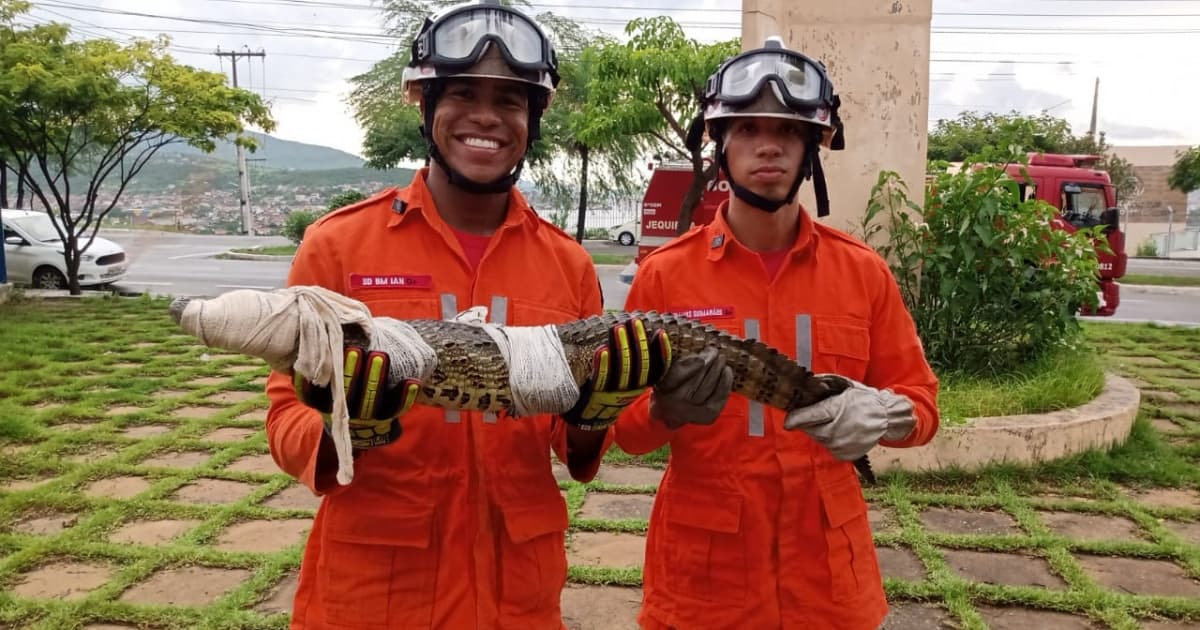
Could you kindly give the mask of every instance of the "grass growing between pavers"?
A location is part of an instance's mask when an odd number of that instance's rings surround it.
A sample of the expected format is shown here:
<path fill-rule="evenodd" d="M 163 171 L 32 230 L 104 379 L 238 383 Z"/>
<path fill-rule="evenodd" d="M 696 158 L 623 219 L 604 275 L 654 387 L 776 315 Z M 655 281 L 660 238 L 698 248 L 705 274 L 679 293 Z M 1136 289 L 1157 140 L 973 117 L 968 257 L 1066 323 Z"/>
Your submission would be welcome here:
<path fill-rule="evenodd" d="M 0 627 L 73 628 L 98 621 L 168 628 L 285 628 L 288 616 L 262 607 L 299 564 L 303 522 L 315 506 L 277 501 L 295 484 L 270 466 L 262 430 L 264 365 L 254 359 L 213 353 L 180 334 L 166 316 L 166 301 L 143 298 L 24 302 L 0 306 L 5 331 L 0 348 Z M 890 524 L 876 529 L 876 546 L 900 550 L 914 561 L 913 574 L 900 579 L 885 565 L 885 587 L 893 602 L 931 602 L 964 628 L 986 628 L 992 606 L 1070 613 L 1108 628 L 1135 628 L 1150 618 L 1200 621 L 1200 391 L 1200 330 L 1088 323 L 1089 338 L 1102 349 L 1101 365 L 1135 379 L 1145 394 L 1132 440 L 1108 453 L 1091 453 L 1033 468 L 998 467 L 980 475 L 949 471 L 926 475 L 890 474 L 865 491 L 873 509 L 887 514 Z M 648 525 L 645 516 L 668 451 L 637 457 L 614 451 L 594 483 L 561 482 L 571 517 L 571 550 L 581 540 L 613 551 L 590 562 L 572 562 L 569 580 L 582 584 L 640 586 L 640 544 Z M 292 531 L 292 540 L 276 541 L 255 532 Z"/>
<path fill-rule="evenodd" d="M 0 467 L 0 623 L 33 628 L 76 628 L 93 621 L 165 628 L 286 628 L 287 616 L 259 614 L 253 607 L 299 564 L 301 538 L 296 531 L 286 547 L 267 551 L 254 547 L 275 542 L 226 540 L 224 533 L 260 522 L 268 529 L 289 521 L 293 530 L 311 520 L 311 509 L 271 509 L 261 502 L 293 484 L 284 474 L 227 470 L 239 458 L 267 453 L 260 421 L 241 418 L 265 407 L 262 381 L 267 369 L 258 360 L 211 353 L 178 334 L 166 314 L 166 300 L 99 299 L 9 304 L 2 307 L 5 335 L 0 347 L 0 434 L 9 450 Z M 230 442 L 218 430 L 252 437 Z"/>

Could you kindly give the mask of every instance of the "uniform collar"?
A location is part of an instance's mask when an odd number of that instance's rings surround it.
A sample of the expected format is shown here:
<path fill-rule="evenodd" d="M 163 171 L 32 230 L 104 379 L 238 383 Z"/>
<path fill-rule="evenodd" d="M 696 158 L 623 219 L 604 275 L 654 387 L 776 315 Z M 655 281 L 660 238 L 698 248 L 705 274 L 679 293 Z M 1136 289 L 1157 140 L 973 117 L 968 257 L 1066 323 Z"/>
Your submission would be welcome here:
<path fill-rule="evenodd" d="M 725 200 L 720 205 L 715 213 L 713 221 L 709 223 L 706 229 L 706 235 L 708 246 L 707 259 L 711 261 L 721 260 L 726 254 L 729 247 L 735 246 L 744 251 L 751 251 L 737 242 L 727 221 L 727 216 L 729 201 Z M 816 229 L 816 224 L 805 208 L 801 205 L 799 214 L 800 218 L 800 225 L 797 237 L 789 251 L 788 258 L 805 254 L 815 247 L 819 239 Z"/>
<path fill-rule="evenodd" d="M 431 227 L 449 234 L 451 229 L 438 212 L 426 182 L 430 167 L 423 167 L 416 172 L 409 186 L 399 190 L 392 203 L 392 214 L 387 224 L 389 228 L 400 225 L 416 216 L 421 216 Z M 519 191 L 514 186 L 509 194 L 508 208 L 505 220 L 497 230 L 496 233 L 527 223 L 536 230 L 539 224 L 537 216 Z"/>

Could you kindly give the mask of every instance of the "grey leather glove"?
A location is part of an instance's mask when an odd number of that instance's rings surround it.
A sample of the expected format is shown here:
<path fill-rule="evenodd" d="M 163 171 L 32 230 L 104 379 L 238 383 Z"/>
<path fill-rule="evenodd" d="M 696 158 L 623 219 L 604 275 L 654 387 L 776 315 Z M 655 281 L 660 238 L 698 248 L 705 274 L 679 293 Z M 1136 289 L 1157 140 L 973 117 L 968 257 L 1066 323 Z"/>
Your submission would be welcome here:
<path fill-rule="evenodd" d="M 804 408 L 794 410 L 785 417 L 784 426 L 786 430 L 801 430 L 830 450 L 836 459 L 847 461 L 855 460 L 869 452 L 881 440 L 897 441 L 908 436 L 914 428 L 916 421 L 912 402 L 906 397 L 896 394 L 889 390 L 880 390 L 852 380 L 851 387 L 839 394 Z"/>
<path fill-rule="evenodd" d="M 733 375 L 724 358 L 713 348 L 709 348 L 700 353 L 673 361 L 669 369 L 652 391 L 650 402 L 650 415 L 673 430 L 688 424 L 708 425 L 713 423 L 722 411 L 732 390 Z"/>

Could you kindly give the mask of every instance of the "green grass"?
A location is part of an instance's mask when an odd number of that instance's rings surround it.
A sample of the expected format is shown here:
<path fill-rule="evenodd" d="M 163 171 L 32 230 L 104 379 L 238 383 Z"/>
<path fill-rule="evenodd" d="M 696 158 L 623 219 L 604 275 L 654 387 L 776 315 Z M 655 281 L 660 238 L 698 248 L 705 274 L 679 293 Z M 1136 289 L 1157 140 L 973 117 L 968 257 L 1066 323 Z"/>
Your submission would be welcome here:
<path fill-rule="evenodd" d="M 626 265 L 633 261 L 634 255 L 620 254 L 594 253 L 591 256 L 594 264 Z"/>
<path fill-rule="evenodd" d="M 939 407 L 943 422 L 949 425 L 962 424 L 970 418 L 993 416 L 1041 413 L 1078 406 L 1094 398 L 1102 390 L 1104 382 L 1104 366 L 1100 357 L 1093 351 L 1059 351 L 1045 356 L 1018 373 L 997 379 L 987 379 L 952 373 L 940 374 Z"/>
<path fill-rule="evenodd" d="M 228 467 L 240 458 L 268 453 L 261 421 L 246 416 L 266 409 L 261 380 L 267 369 L 257 360 L 209 351 L 179 332 L 166 315 L 167 300 L 146 297 L 41 301 L 19 298 L 0 307 L 4 333 L 0 338 L 0 627 L 76 630 L 90 623 L 119 623 L 154 628 L 286 629 L 287 615 L 260 613 L 254 608 L 300 565 L 300 544 L 273 553 L 222 551 L 214 544 L 230 526 L 248 520 L 311 518 L 312 511 L 269 508 L 263 500 L 295 484 L 286 474 L 237 472 Z M 1134 379 L 1144 393 L 1132 436 L 1120 446 L 1029 467 L 995 466 L 980 472 L 887 473 L 864 491 L 873 509 L 885 514 L 892 526 L 876 529 L 875 544 L 913 553 L 925 575 L 916 581 L 887 577 L 884 587 L 893 603 L 927 601 L 941 608 L 957 628 L 984 629 L 983 605 L 1010 605 L 1072 613 L 1108 628 L 1133 629 L 1149 618 L 1200 622 L 1200 598 L 1139 595 L 1105 587 L 1079 561 L 1086 555 L 1162 560 L 1200 581 L 1200 540 L 1188 540 L 1175 531 L 1179 524 L 1200 522 L 1200 505 L 1158 506 L 1137 499 L 1139 491 L 1200 490 L 1200 329 L 1089 322 L 1083 326 L 1096 352 L 1056 356 L 999 388 L 944 377 L 943 415 L 980 415 L 975 409 L 1067 405 L 1061 398 L 1104 369 Z M 192 565 L 246 571 L 247 579 L 211 604 L 199 607 L 134 605 L 119 599 L 127 589 L 161 570 Z M 949 556 L 956 550 L 1017 552 L 1040 558 L 1066 585 L 1060 589 L 985 583 L 960 576 Z M 15 594 L 23 574 L 56 560 L 105 564 L 113 570 L 104 584 L 81 599 L 32 599 Z M 594 493 L 653 495 L 655 486 L 564 482 L 573 538 L 584 533 L 641 536 L 649 525 L 643 518 L 582 518 L 583 506 Z M 1137 540 L 1082 541 L 1054 531 L 1045 515 L 1050 511 L 1126 518 L 1141 532 Z M 1015 529 L 1005 534 L 948 534 L 931 529 L 923 520 L 923 511 L 935 507 L 994 512 L 1011 518 Z M 153 546 L 114 543 L 108 536 L 130 520 L 189 519 L 197 524 L 169 543 Z M 220 504 L 190 504 L 174 498 L 175 491 L 202 478 L 251 484 L 248 495 Z M 572 565 L 568 579 L 579 584 L 640 586 L 643 576 L 637 568 Z M 126 499 L 91 496 L 83 491 L 93 482 L 117 476 L 141 476 L 148 486 L 141 493 Z M 72 514 L 74 524 L 56 535 L 40 536 L 19 532 L 15 526 L 26 518 L 53 513 Z M 207 452 L 207 459 L 188 468 L 153 467 L 147 460 L 173 451 Z M 666 448 L 638 458 L 612 449 L 604 466 L 639 464 L 662 469 L 668 455 Z M 222 426 L 254 430 L 248 439 L 218 443 L 207 436 Z M 168 432 L 137 440 L 123 432 L 144 425 L 162 425 Z M 255 394 L 238 402 L 218 398 L 237 391 Z M 43 482 L 35 487 L 3 488 L 19 480 Z M 199 417 L 184 417 L 183 411 L 205 409 Z"/>
<path fill-rule="evenodd" d="M 1179 276 L 1157 275 L 1127 274 L 1118 281 L 1122 284 L 1131 285 L 1145 285 L 1168 286 L 1191 287 L 1200 286 L 1200 276 Z"/>

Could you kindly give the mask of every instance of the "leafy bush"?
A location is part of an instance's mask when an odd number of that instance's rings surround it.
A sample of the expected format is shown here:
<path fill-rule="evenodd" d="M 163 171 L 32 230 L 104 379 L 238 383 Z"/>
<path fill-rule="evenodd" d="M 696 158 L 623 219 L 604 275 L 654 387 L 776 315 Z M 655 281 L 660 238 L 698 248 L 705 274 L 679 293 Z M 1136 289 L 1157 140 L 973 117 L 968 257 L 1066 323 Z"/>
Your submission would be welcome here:
<path fill-rule="evenodd" d="M 1099 267 L 1094 240 L 1100 236 L 1102 225 L 1072 234 L 1051 227 L 1056 209 L 1040 200 L 1021 201 L 1018 185 L 1000 166 L 966 164 L 956 174 L 947 171 L 943 162 L 927 186 L 924 210 L 909 200 L 905 183 L 893 172 L 881 172 L 862 223 L 863 237 L 868 243 L 883 230 L 890 229 L 886 243 L 873 246 L 888 260 L 923 341 L 928 358 L 935 369 L 973 375 L 1009 374 L 1052 349 L 1077 346 L 1081 337 L 1076 314 L 1083 305 L 1096 307 Z M 880 217 L 887 219 L 887 226 L 875 222 Z"/>
<path fill-rule="evenodd" d="M 298 210 L 290 213 L 285 220 L 281 233 L 294 243 L 299 245 L 307 228 L 324 214 L 322 212 L 303 210 Z"/>
<path fill-rule="evenodd" d="M 330 211 L 339 209 L 343 207 L 351 205 L 367 198 L 365 194 L 355 189 L 351 189 L 339 193 L 331 197 L 327 203 L 327 209 Z"/>
<path fill-rule="evenodd" d="M 1158 255 L 1156 242 L 1152 239 L 1147 239 L 1138 245 L 1136 249 L 1135 255 L 1139 257 L 1157 257 Z"/>

